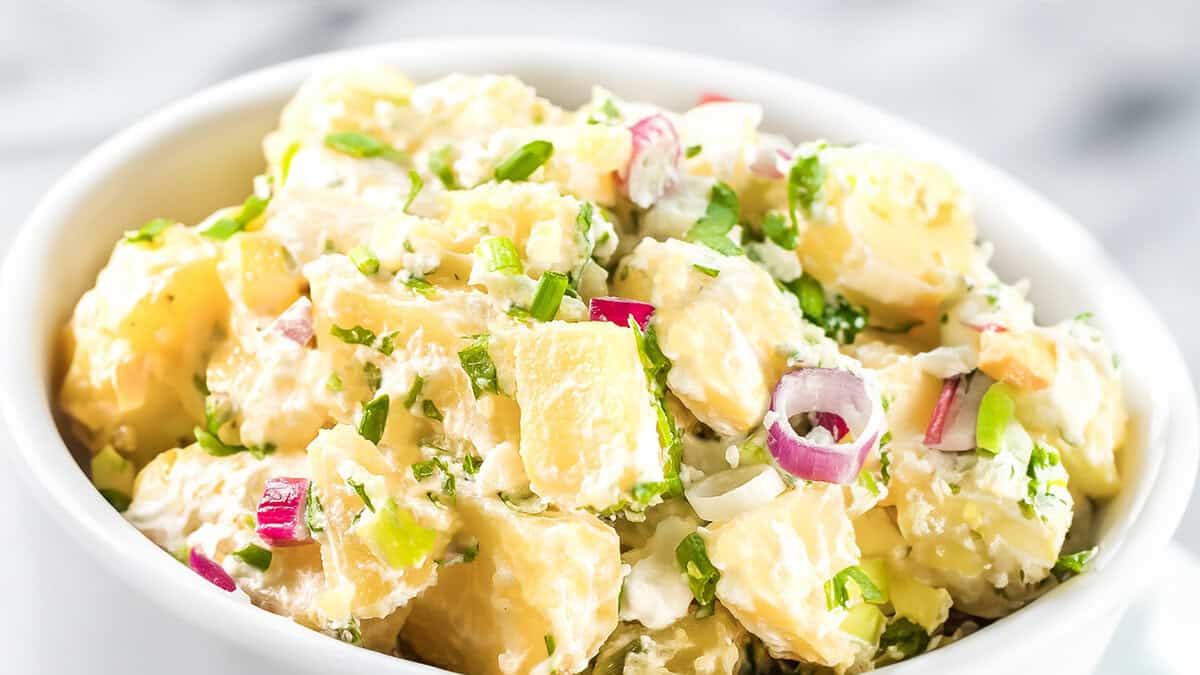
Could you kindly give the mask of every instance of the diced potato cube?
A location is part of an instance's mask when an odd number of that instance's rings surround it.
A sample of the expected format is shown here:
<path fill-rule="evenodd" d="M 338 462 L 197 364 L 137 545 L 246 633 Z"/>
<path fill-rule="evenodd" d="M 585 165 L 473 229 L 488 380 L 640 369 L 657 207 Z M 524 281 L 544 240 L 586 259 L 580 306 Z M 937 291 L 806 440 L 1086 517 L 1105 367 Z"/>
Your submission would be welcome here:
<path fill-rule="evenodd" d="M 322 431 L 307 450 L 315 497 L 319 498 L 325 517 L 324 530 L 318 533 L 327 588 L 316 601 L 326 620 L 342 624 L 352 619 L 379 618 L 387 616 L 435 582 L 436 560 L 441 556 L 458 524 L 450 512 L 434 504 L 413 477 L 409 466 L 417 454 L 413 447 L 408 461 L 392 467 L 377 447 L 346 424 Z"/>
<path fill-rule="evenodd" d="M 459 496 L 458 508 L 464 524 L 462 533 L 478 541 L 478 556 L 471 562 L 441 567 L 438 584 L 418 597 L 401 637 L 406 646 L 427 662 L 453 670 L 477 675 L 581 672 L 616 626 L 622 577 L 619 544 L 615 532 L 594 516 L 581 512 L 547 512 L 537 515 L 519 513 L 495 498 Z M 555 642 L 554 655 L 548 655 L 547 640 Z"/>
<path fill-rule="evenodd" d="M 269 235 L 261 232 L 244 232 L 234 236 L 225 243 L 222 249 L 218 270 L 229 296 L 234 302 L 255 313 L 273 317 L 284 311 L 299 297 L 303 281 L 296 263 L 281 243 Z"/>
<path fill-rule="evenodd" d="M 111 444 L 143 465 L 157 453 L 190 437 L 192 425 L 203 418 L 203 396 L 194 381 L 203 375 L 205 357 L 228 312 L 228 299 L 216 271 L 216 249 L 208 240 L 180 225 L 165 229 L 153 244 L 118 242 L 107 266 L 100 273 L 95 287 L 82 296 L 64 333 L 63 348 L 68 366 L 59 395 L 62 408 L 72 417 L 81 440 L 94 451 Z"/>
<path fill-rule="evenodd" d="M 843 494 L 839 486 L 816 483 L 788 491 L 773 501 L 702 532 L 710 559 L 721 574 L 715 595 L 746 628 L 760 638 L 774 657 L 799 659 L 834 667 L 850 665 L 860 649 L 857 640 L 839 628 L 847 613 L 843 609 L 828 610 L 824 586 L 839 571 L 858 562 L 859 554 L 852 525 L 846 514 Z"/>
<path fill-rule="evenodd" d="M 350 67 L 323 70 L 308 79 L 284 109 L 281 116 L 279 129 L 266 138 L 267 155 L 273 165 L 278 163 L 289 142 L 301 140 L 320 141 L 327 134 L 337 132 L 363 132 L 386 138 L 392 127 L 389 123 L 401 107 L 407 107 L 414 90 L 413 83 L 398 70 L 390 66 L 356 64 Z"/>
<path fill-rule="evenodd" d="M 889 564 L 890 600 L 897 615 L 905 617 L 922 626 L 928 633 L 932 633 L 947 620 L 953 601 L 949 592 L 944 589 L 933 587 L 922 583 L 904 571 L 902 565 Z"/>
<path fill-rule="evenodd" d="M 875 147 L 859 146 L 848 148 L 830 148 L 819 152 L 823 181 L 797 249 L 805 269 L 830 289 L 843 294 L 855 302 L 865 302 L 879 318 L 904 317 L 936 322 L 939 304 L 955 289 L 960 275 L 969 271 L 974 255 L 975 227 L 966 196 L 948 172 L 938 166 Z"/>
<path fill-rule="evenodd" d="M 1002 331 L 986 330 L 980 335 L 979 358 L 979 369 L 994 379 L 1005 381 L 1020 389 L 1044 389 L 1054 380 L 1056 368 L 1056 352 L 1054 342 L 1035 331 Z"/>
<path fill-rule="evenodd" d="M 820 341 L 819 330 L 804 324 L 794 303 L 785 298 L 767 272 L 744 257 L 723 257 L 700 245 L 671 240 L 660 242 L 645 238 L 623 262 L 614 285 L 615 294 L 647 302 L 657 307 L 652 320 L 662 352 L 672 363 L 667 386 L 699 420 L 723 435 L 741 435 L 760 423 L 767 407 L 770 391 L 787 368 L 787 358 L 811 339 Z M 696 270 L 696 264 L 720 270 L 716 278 Z"/>
<path fill-rule="evenodd" d="M 665 459 L 657 431 L 657 415 L 633 330 L 606 322 L 563 323 L 550 322 L 497 335 L 494 349 L 508 354 L 500 362 L 511 362 L 520 414 L 520 452 L 533 492 L 564 507 L 604 510 L 618 504 L 637 484 L 663 481 Z"/>
<path fill-rule="evenodd" d="M 742 656 L 742 649 L 748 638 L 746 631 L 724 608 L 718 605 L 714 614 L 706 618 L 685 617 L 659 630 L 650 631 L 635 623 L 623 623 L 612 635 L 601 650 L 591 671 L 592 675 L 736 675 Z"/>

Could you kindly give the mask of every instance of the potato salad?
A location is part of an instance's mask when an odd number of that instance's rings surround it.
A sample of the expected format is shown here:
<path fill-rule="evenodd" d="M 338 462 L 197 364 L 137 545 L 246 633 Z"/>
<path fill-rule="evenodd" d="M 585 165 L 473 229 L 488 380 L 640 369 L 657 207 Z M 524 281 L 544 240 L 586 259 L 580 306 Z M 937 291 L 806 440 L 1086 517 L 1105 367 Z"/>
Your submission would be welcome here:
<path fill-rule="evenodd" d="M 236 203 L 193 223 L 165 215 L 130 227 L 63 330 L 60 406 L 77 440 L 91 452 L 90 476 L 102 495 L 139 531 L 234 601 L 247 602 L 347 643 L 469 674 L 746 675 L 866 672 L 966 637 L 1086 569 L 1093 554 L 1092 509 L 1121 488 L 1118 457 L 1127 427 L 1118 362 L 1085 313 L 1054 324 L 1037 323 L 1026 283 L 1001 281 L 989 268 L 990 245 L 978 240 L 969 197 L 945 168 L 881 146 L 783 137 L 760 129 L 762 106 L 709 93 L 681 113 L 596 87 L 581 108 L 560 108 L 514 77 L 453 75 L 421 85 L 380 64 L 346 64 L 305 81 L 262 144 L 267 166 Z"/>

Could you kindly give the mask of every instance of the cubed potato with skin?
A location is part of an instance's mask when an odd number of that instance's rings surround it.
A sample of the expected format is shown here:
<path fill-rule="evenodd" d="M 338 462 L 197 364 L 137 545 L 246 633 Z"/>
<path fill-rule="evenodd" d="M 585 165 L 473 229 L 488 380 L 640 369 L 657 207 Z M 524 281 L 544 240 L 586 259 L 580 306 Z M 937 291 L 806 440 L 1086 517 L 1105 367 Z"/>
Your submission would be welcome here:
<path fill-rule="evenodd" d="M 846 513 L 841 487 L 815 482 L 786 492 L 771 502 L 701 532 L 713 565 L 722 573 L 716 587 L 716 598 L 752 633 L 762 640 L 772 655 L 778 658 L 800 659 L 835 668 L 852 664 L 860 649 L 858 641 L 840 628 L 847 612 L 841 608 L 828 609 L 824 589 L 825 583 L 841 570 L 858 562 L 859 554 L 853 526 Z"/>
<path fill-rule="evenodd" d="M 210 241 L 183 226 L 171 226 L 150 243 L 118 243 L 107 266 L 100 273 L 95 287 L 82 296 L 64 333 L 63 346 L 67 368 L 58 398 L 85 444 L 95 452 L 109 444 L 143 464 L 163 450 L 187 441 L 194 424 L 203 419 L 203 396 L 194 382 L 203 374 L 208 353 L 228 314 L 229 301 L 217 273 L 217 249 Z"/>
<path fill-rule="evenodd" d="M 516 402 L 508 396 L 485 394 L 476 399 L 468 377 L 460 365 L 458 352 L 471 344 L 470 336 L 491 332 L 492 328 L 514 325 L 484 294 L 437 289 L 430 297 L 361 274 L 345 256 L 326 256 L 304 268 L 311 285 L 318 350 L 329 354 L 344 386 L 339 395 L 352 412 L 357 403 L 386 392 L 391 400 L 383 441 L 385 448 L 412 445 L 441 432 L 450 439 L 470 443 L 485 461 L 479 481 L 494 491 L 515 489 L 526 484 L 515 454 L 519 436 L 519 414 Z M 331 334 L 334 325 L 346 329 L 361 326 L 372 331 L 379 340 L 392 335 L 393 354 L 382 354 L 377 346 L 350 345 Z M 363 367 L 369 361 L 381 368 L 381 388 L 373 394 L 367 387 Z M 423 381 L 419 398 L 411 411 L 403 405 L 418 375 Z M 439 422 L 424 416 L 421 400 L 431 400 L 444 418 Z M 353 423 L 353 416 L 338 416 L 338 421 Z"/>
<path fill-rule="evenodd" d="M 663 481 L 665 457 L 657 432 L 657 414 L 633 330 L 606 322 L 563 323 L 549 322 L 496 335 L 494 345 L 501 363 L 511 364 L 516 400 L 520 410 L 520 452 L 533 492 L 565 508 L 607 509 L 627 498 L 635 485 Z"/>
<path fill-rule="evenodd" d="M 457 506 L 464 525 L 460 537 L 474 537 L 478 544 L 478 556 L 471 562 L 441 567 L 438 582 L 414 601 L 414 608 L 402 634 L 402 642 L 421 659 L 450 670 L 485 675 L 572 673 L 582 671 L 617 625 L 622 576 L 619 543 L 615 531 L 594 516 L 580 511 L 564 512 L 549 511 L 536 515 L 519 513 L 493 497 L 460 497 Z M 555 642 L 554 655 L 547 655 L 547 636 Z"/>
<path fill-rule="evenodd" d="M 658 630 L 650 631 L 636 623 L 623 623 L 612 635 L 601 650 L 591 671 L 591 675 L 736 675 L 742 660 L 742 649 L 748 638 L 746 630 L 719 604 L 712 616 L 701 618 L 689 616 Z"/>
<path fill-rule="evenodd" d="M 436 581 L 437 559 L 443 554 L 459 523 L 451 512 L 434 504 L 412 475 L 411 464 L 418 459 L 415 447 L 392 454 L 391 464 L 374 444 L 346 424 L 322 431 L 307 450 L 313 493 L 320 501 L 324 513 L 325 527 L 315 535 L 320 543 L 326 584 L 316 603 L 326 622 L 343 625 L 350 620 L 386 617 Z M 376 529 L 377 521 L 386 521 Z"/>
<path fill-rule="evenodd" d="M 891 320 L 915 319 L 930 323 L 938 319 L 939 306 L 957 286 L 960 276 L 970 271 L 974 257 L 975 227 L 967 197 L 948 172 L 940 167 L 890 151 L 867 145 L 847 148 L 827 148 L 818 153 L 823 172 L 821 187 L 810 213 L 796 213 L 806 220 L 798 249 L 804 269 L 823 283 L 826 288 L 872 308 L 872 318 Z"/>
<path fill-rule="evenodd" d="M 651 322 L 656 331 L 661 349 L 672 365 L 667 382 L 669 388 L 698 419 L 724 436 L 743 434 L 759 424 L 767 408 L 770 392 L 786 369 L 788 357 L 809 340 L 819 340 L 802 321 L 794 303 L 787 300 L 766 271 L 742 256 L 722 256 L 701 245 L 672 240 L 661 242 L 645 238 L 623 262 L 614 280 L 614 294 L 654 304 L 656 310 Z M 715 278 L 698 270 L 696 265 L 720 270 Z"/>

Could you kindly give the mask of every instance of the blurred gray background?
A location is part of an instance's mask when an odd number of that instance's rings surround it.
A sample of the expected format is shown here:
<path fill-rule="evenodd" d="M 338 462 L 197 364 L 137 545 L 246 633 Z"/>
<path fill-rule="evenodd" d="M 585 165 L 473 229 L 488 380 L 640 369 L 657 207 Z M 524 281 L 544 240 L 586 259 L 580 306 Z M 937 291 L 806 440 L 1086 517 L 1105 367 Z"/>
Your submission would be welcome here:
<path fill-rule="evenodd" d="M 1195 311 L 1200 273 L 1200 5 L 1193 0 L 999 1 L 831 0 L 808 2 L 454 2 L 286 2 L 282 0 L 91 0 L 0 1 L 0 245 L 4 247 L 39 196 L 60 173 L 101 140 L 159 106 L 240 72 L 313 52 L 415 36 L 498 33 L 560 35 L 663 46 L 759 64 L 846 92 L 907 118 L 957 142 L 1031 184 L 1088 226 L 1153 302 L 1185 351 L 1194 376 L 1200 372 L 1200 324 Z M 1200 513 L 1195 500 L 1178 537 L 1194 552 L 1200 552 Z"/>

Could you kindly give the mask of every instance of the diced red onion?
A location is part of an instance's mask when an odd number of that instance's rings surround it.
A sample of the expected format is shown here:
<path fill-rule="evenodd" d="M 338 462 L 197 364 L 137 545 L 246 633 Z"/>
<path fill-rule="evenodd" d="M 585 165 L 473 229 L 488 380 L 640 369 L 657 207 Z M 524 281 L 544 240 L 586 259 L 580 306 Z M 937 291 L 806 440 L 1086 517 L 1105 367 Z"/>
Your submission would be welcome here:
<path fill-rule="evenodd" d="M 628 326 L 629 317 L 633 317 L 641 329 L 645 330 L 650 319 L 654 315 L 655 307 L 651 304 L 629 299 L 617 297 L 597 297 L 591 299 L 589 305 L 591 321 L 608 321 L 621 326 Z"/>
<path fill-rule="evenodd" d="M 307 346 L 315 334 L 312 303 L 308 297 L 301 297 L 285 310 L 274 322 L 273 329 L 302 347 Z"/>
<path fill-rule="evenodd" d="M 202 577 L 222 590 L 233 593 L 237 588 L 236 584 L 232 577 L 218 564 L 193 548 L 189 553 L 189 566 Z"/>
<path fill-rule="evenodd" d="M 699 101 L 697 105 L 704 105 L 710 103 L 732 102 L 735 100 L 726 96 L 713 92 L 702 92 L 699 98 Z"/>
<path fill-rule="evenodd" d="M 628 128 L 632 136 L 632 150 L 628 164 L 618 175 L 618 182 L 625 193 L 633 203 L 642 208 L 649 208 L 678 182 L 682 147 L 677 131 L 669 119 L 662 114 L 656 114 L 639 120 Z"/>
<path fill-rule="evenodd" d="M 869 393 L 863 380 L 848 371 L 822 368 L 807 368 L 786 373 L 780 380 L 773 393 L 767 422 L 768 430 L 767 445 L 771 454 L 782 469 L 802 479 L 847 484 L 856 480 L 868 453 L 875 447 L 884 426 L 884 415 L 880 401 Z M 790 422 L 792 418 L 807 413 L 832 413 L 842 420 L 854 440 L 844 443 L 820 443 L 799 435 Z"/>
<path fill-rule="evenodd" d="M 969 451 L 976 447 L 975 427 L 981 399 L 993 380 L 980 372 L 969 375 L 958 376 L 944 380 L 942 390 L 925 432 L 924 444 L 931 449 L 947 452 Z"/>
<path fill-rule="evenodd" d="M 291 546 L 305 544 L 312 541 L 305 519 L 305 506 L 311 482 L 306 478 L 275 477 L 267 480 L 263 495 L 257 507 L 257 534 L 265 541 L 273 547 Z"/>
<path fill-rule="evenodd" d="M 982 324 L 973 324 L 964 322 L 964 325 L 978 332 L 1007 332 L 1008 328 L 1005 326 L 994 322 L 990 322 Z"/>

